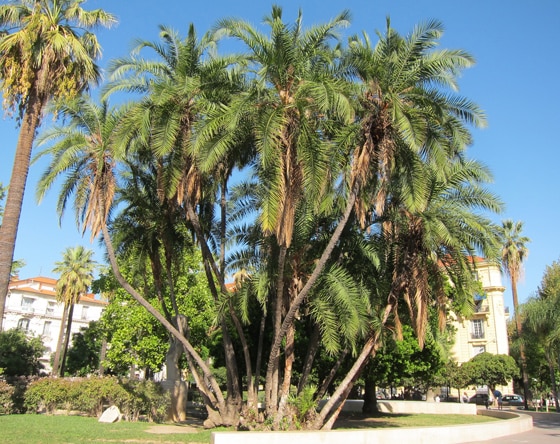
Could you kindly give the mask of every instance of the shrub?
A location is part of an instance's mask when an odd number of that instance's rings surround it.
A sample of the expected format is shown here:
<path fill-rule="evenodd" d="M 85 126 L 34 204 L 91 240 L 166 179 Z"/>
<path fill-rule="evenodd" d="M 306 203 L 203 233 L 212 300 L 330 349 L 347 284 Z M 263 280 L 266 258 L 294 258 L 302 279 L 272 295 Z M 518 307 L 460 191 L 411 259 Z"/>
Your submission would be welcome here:
<path fill-rule="evenodd" d="M 165 419 L 170 402 L 170 396 L 168 392 L 163 389 L 162 385 L 151 381 L 128 380 L 122 384 L 130 395 L 129 403 L 124 406 L 125 411 L 123 412 L 126 418 L 130 420 L 138 420 L 141 415 L 145 415 L 149 422 L 161 422 Z"/>
<path fill-rule="evenodd" d="M 128 421 L 137 421 L 141 415 L 145 415 L 149 421 L 159 422 L 165 419 L 165 415 L 169 404 L 169 396 L 160 385 L 151 381 L 142 381 L 132 380 L 123 382 L 113 377 L 93 377 L 91 378 L 74 378 L 70 379 L 56 378 L 43 378 L 30 384 L 25 394 L 24 404 L 29 412 L 35 412 L 45 411 L 52 414 L 56 409 L 77 410 L 91 416 L 100 416 L 106 406 L 116 405 Z"/>
<path fill-rule="evenodd" d="M 13 407 L 14 403 L 13 400 L 13 395 L 15 391 L 14 387 L 13 387 L 6 382 L 0 380 L 0 414 L 9 414 L 13 413 Z"/>
<path fill-rule="evenodd" d="M 7 377 L 6 381 L 14 390 L 12 395 L 13 409 L 12 413 L 26 413 L 25 400 L 25 395 L 27 388 L 31 383 L 40 379 L 40 376 L 16 376 L 14 377 Z"/>
<path fill-rule="evenodd" d="M 60 378 L 43 378 L 31 383 L 26 390 L 24 397 L 24 405 L 28 413 L 38 413 L 44 410 L 48 413 L 54 413 L 55 409 L 68 408 L 70 397 L 70 381 Z"/>

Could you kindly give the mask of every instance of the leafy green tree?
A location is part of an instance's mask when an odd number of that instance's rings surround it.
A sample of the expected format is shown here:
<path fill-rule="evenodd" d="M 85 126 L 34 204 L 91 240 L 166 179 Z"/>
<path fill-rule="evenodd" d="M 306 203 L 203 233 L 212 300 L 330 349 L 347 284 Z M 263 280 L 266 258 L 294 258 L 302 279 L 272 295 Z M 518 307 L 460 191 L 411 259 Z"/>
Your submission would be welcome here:
<path fill-rule="evenodd" d="M 65 367 L 65 360 L 71 332 L 74 305 L 79 302 L 81 296 L 87 294 L 93 280 L 93 274 L 95 270 L 96 262 L 92 260 L 93 250 L 87 250 L 82 246 L 72 247 L 68 248 L 63 252 L 63 259 L 55 263 L 54 272 L 60 274 L 56 286 L 57 300 L 63 303 L 64 307 L 58 341 L 53 366 L 53 374 L 63 376 Z"/>
<path fill-rule="evenodd" d="M 0 363 L 3 376 L 21 376 L 38 375 L 44 367 L 39 360 L 45 349 L 40 338 L 36 337 L 29 338 L 23 331 L 16 329 L 9 330 L 0 332 Z"/>
<path fill-rule="evenodd" d="M 47 104 L 54 98 L 70 98 L 86 90 L 100 80 L 100 71 L 95 62 L 102 52 L 95 35 L 90 30 L 100 26 L 109 26 L 117 21 L 114 16 L 100 9 L 88 11 L 80 7 L 84 0 L 14 0 L 0 5 L 0 79 L 4 100 L 4 107 L 16 112 L 20 123 L 20 130 L 2 223 L 0 227 L 0 243 L 3 247 L 0 251 L 0 330 L 2 322 L 24 193 L 30 162 L 33 143 Z"/>
<path fill-rule="evenodd" d="M 511 379 L 519 375 L 519 368 L 513 357 L 506 355 L 497 355 L 485 352 L 479 354 L 462 364 L 461 368 L 465 375 L 469 384 L 480 385 L 487 385 L 493 394 L 497 385 L 507 385 Z"/>
<path fill-rule="evenodd" d="M 529 346 L 538 344 L 548 368 L 548 375 L 551 389 L 557 404 L 558 393 L 556 373 L 560 366 L 560 262 L 556 261 L 546 268 L 537 296 L 529 299 L 526 303 L 520 306 L 521 314 L 524 320 L 523 336 L 523 343 Z"/>
<path fill-rule="evenodd" d="M 404 386 L 407 396 L 411 396 L 413 387 L 421 387 L 425 389 L 432 386 L 434 376 L 438 374 L 444 365 L 439 350 L 433 341 L 429 341 L 421 349 L 411 327 L 404 326 L 402 339 L 391 338 L 386 344 L 375 356 L 368 365 L 364 377 L 366 385 L 365 389 L 363 413 L 368 414 L 373 414 L 377 413 L 375 390 L 378 386 L 391 387 Z M 367 387 L 371 383 L 374 387 Z M 369 398 L 367 392 L 371 393 Z"/>
<path fill-rule="evenodd" d="M 103 333 L 99 326 L 99 322 L 93 321 L 87 327 L 83 328 L 79 332 L 72 335 L 72 344 L 67 352 L 66 371 L 69 375 L 76 376 L 86 376 L 98 373 L 100 366 L 100 355 L 103 339 Z"/>
<path fill-rule="evenodd" d="M 521 316 L 519 312 L 519 306 L 517 290 L 517 283 L 521 276 L 523 263 L 528 254 L 528 249 L 526 244 L 530 242 L 529 238 L 522 235 L 523 223 L 510 220 L 505 220 L 502 224 L 502 228 L 501 232 L 502 238 L 502 252 L 501 257 L 503 270 L 510 278 L 513 299 L 514 315 L 518 336 L 522 337 L 522 323 Z M 528 409 L 529 385 L 526 357 L 523 343 L 520 343 L 520 354 L 525 404 L 525 409 Z"/>

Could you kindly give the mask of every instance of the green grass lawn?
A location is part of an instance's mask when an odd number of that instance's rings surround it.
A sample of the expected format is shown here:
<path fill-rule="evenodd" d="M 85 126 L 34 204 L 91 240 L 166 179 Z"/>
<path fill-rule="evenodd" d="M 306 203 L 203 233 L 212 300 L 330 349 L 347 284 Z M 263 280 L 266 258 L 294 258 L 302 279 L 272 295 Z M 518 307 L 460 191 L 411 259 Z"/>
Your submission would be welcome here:
<path fill-rule="evenodd" d="M 0 443 L 21 444 L 50 444 L 61 443 L 70 444 L 93 443 L 101 443 L 105 444 L 129 442 L 134 443 L 209 443 L 211 431 L 200 428 L 197 433 L 163 434 L 150 433 L 146 431 L 157 425 L 144 422 L 120 422 L 111 424 L 99 423 L 96 418 L 73 416 L 26 415 L 9 415 L 0 417 Z"/>
<path fill-rule="evenodd" d="M 211 431 L 198 427 L 195 433 L 151 433 L 147 431 L 153 428 L 160 429 L 159 425 L 142 422 L 122 422 L 111 424 L 99 423 L 96 418 L 72 416 L 26 415 L 6 415 L 0 417 L 0 443 L 13 444 L 43 444 L 63 443 L 67 444 L 98 443 L 106 444 L 127 442 L 132 443 L 209 443 Z M 385 415 L 364 420 L 356 416 L 344 418 L 339 427 L 350 428 L 401 427 L 436 426 L 484 422 L 494 420 L 493 418 L 478 416 L 452 415 L 405 415 Z M 172 427 L 181 430 L 181 425 Z M 190 426 L 185 432 L 191 431 Z"/>

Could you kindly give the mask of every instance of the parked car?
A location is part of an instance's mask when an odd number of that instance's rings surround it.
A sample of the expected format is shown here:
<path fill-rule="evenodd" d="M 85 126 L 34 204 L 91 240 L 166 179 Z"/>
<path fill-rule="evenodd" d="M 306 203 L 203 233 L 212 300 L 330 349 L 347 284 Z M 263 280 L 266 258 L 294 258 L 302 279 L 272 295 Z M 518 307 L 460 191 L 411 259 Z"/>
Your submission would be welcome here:
<path fill-rule="evenodd" d="M 507 394 L 502 397 L 502 402 L 503 406 L 518 407 L 522 409 L 523 409 L 525 404 L 523 396 L 516 394 Z"/>
<path fill-rule="evenodd" d="M 479 405 L 487 405 L 492 403 L 492 400 L 490 399 L 488 394 L 482 393 L 478 393 L 474 395 L 469 399 L 469 403 L 473 403 Z"/>

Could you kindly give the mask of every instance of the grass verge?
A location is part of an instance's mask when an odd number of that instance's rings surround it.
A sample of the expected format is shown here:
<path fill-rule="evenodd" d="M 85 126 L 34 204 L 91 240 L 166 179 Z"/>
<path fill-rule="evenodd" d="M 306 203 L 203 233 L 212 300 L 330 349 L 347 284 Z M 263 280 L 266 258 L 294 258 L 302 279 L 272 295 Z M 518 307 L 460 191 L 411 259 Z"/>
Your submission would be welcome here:
<path fill-rule="evenodd" d="M 99 423 L 96 418 L 73 416 L 28 415 L 0 415 L 0 444 L 42 444 L 63 443 L 67 444 L 100 443 L 104 444 L 119 443 L 138 443 L 142 444 L 161 443 L 171 444 L 180 443 L 210 443 L 210 433 L 221 429 L 205 430 L 201 427 L 195 427 L 183 425 L 159 425 L 142 422 L 121 422 L 110 424 Z M 337 423 L 336 428 L 416 427 L 431 426 L 441 426 L 492 421 L 494 418 L 480 416 L 450 415 L 433 415 L 427 414 L 417 415 L 402 414 L 398 415 L 382 415 L 378 417 L 365 419 L 358 415 L 343 416 Z"/>

